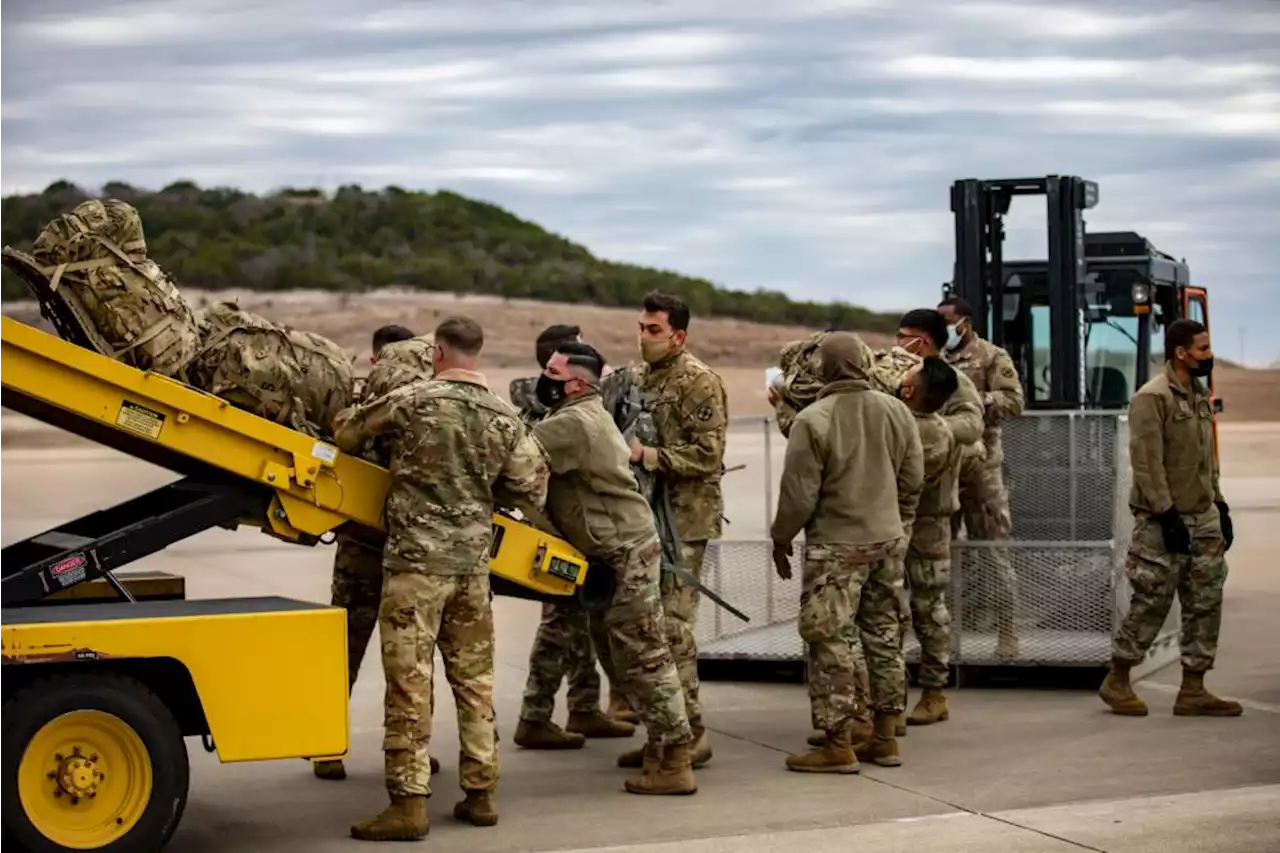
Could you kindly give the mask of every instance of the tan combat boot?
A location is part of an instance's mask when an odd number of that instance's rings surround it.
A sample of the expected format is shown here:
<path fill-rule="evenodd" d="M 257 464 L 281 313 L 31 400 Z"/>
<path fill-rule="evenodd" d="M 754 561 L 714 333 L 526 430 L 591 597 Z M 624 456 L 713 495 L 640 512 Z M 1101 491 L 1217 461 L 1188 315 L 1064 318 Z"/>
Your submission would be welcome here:
<path fill-rule="evenodd" d="M 921 697 L 913 710 L 906 720 L 907 724 L 913 726 L 928 725 L 949 719 L 949 711 L 946 698 L 941 688 L 933 688 L 927 687 L 923 689 Z"/>
<path fill-rule="evenodd" d="M 1175 702 L 1173 713 L 1179 716 L 1206 716 L 1225 717 L 1242 715 L 1243 709 L 1239 703 L 1232 700 L 1224 700 L 1207 691 L 1203 684 L 1205 673 L 1183 669 L 1182 683 Z"/>
<path fill-rule="evenodd" d="M 553 722 L 539 722 L 520 720 L 513 739 L 518 746 L 532 750 L 554 750 L 581 749 L 585 744 L 586 738 L 580 734 L 566 732 Z"/>
<path fill-rule="evenodd" d="M 618 692 L 611 690 L 607 715 L 614 719 L 634 725 L 638 725 L 640 721 L 638 714 L 630 708 L 628 701 Z"/>
<path fill-rule="evenodd" d="M 907 726 L 904 715 L 898 713 L 895 717 L 895 737 L 900 738 L 907 736 Z"/>
<path fill-rule="evenodd" d="M 1017 637 L 1012 628 L 1003 628 L 998 631 L 997 650 L 998 658 L 1004 661 L 1011 661 L 1017 659 L 1019 654 L 1019 642 Z"/>
<path fill-rule="evenodd" d="M 859 764 L 851 741 L 852 725 L 845 725 L 840 729 L 824 735 L 822 743 L 817 745 L 809 753 L 792 755 L 785 760 L 787 769 L 798 772 L 854 774 L 859 772 Z"/>
<path fill-rule="evenodd" d="M 466 792 L 464 800 L 456 804 L 452 814 L 457 821 L 468 822 L 475 826 L 482 827 L 495 826 L 498 822 L 499 817 L 494 798 L 494 791 L 480 791 L 472 790 Z"/>
<path fill-rule="evenodd" d="M 579 734 L 586 738 L 620 738 L 631 737 L 635 732 L 635 726 L 631 723 L 610 717 L 598 710 L 586 713 L 570 712 L 565 730 L 569 733 Z"/>
<path fill-rule="evenodd" d="M 851 722 L 850 733 L 851 744 L 854 749 L 870 740 L 874 733 L 871 715 L 864 712 L 859 712 L 859 716 L 855 716 Z M 821 746 L 825 744 L 827 736 L 825 732 L 819 731 L 809 737 L 806 742 L 812 746 Z"/>
<path fill-rule="evenodd" d="M 860 761 L 872 763 L 884 767 L 896 767 L 902 764 L 896 739 L 896 727 L 899 714 L 875 712 L 874 721 L 874 733 L 871 739 L 855 749 L 855 754 Z"/>
<path fill-rule="evenodd" d="M 1130 683 L 1131 663 L 1117 659 L 1113 659 L 1108 673 L 1099 690 L 1099 696 L 1116 714 L 1127 716 L 1147 716 L 1148 708 L 1134 692 Z"/>
<path fill-rule="evenodd" d="M 392 795 L 391 804 L 375 817 L 352 825 L 350 831 L 352 837 L 360 840 L 373 841 L 410 841 L 419 840 L 428 836 L 429 828 L 427 808 L 427 797 L 422 795 L 404 796 Z"/>
<path fill-rule="evenodd" d="M 693 739 L 689 747 L 691 758 L 691 764 L 694 769 L 700 769 L 711 761 L 713 755 L 706 727 L 701 725 L 691 726 Z"/>
<path fill-rule="evenodd" d="M 650 795 L 687 795 L 697 793 L 696 778 L 693 771 L 690 745 L 686 743 L 664 747 L 658 746 L 647 747 L 641 751 L 647 753 L 642 759 L 642 770 L 639 775 L 628 778 L 623 784 L 628 793 Z"/>

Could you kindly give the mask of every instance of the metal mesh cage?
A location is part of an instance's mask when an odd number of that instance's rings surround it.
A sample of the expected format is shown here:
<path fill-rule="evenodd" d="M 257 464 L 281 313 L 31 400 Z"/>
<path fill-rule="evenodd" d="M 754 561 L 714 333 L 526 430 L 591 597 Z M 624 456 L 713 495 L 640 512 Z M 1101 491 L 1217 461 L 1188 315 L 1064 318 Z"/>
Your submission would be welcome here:
<path fill-rule="evenodd" d="M 954 541 L 952 551 L 952 583 L 948 599 L 952 620 L 952 665 L 1102 666 L 1110 659 L 1110 637 L 1128 609 L 1131 591 L 1123 571 L 1132 522 L 1127 504 L 1129 481 L 1127 416 L 1114 412 L 1036 412 L 1007 424 L 1004 431 L 1004 470 L 1013 521 L 1013 538 L 1004 542 Z M 747 624 L 703 599 L 696 634 L 701 658 L 719 660 L 800 661 L 804 655 L 795 622 L 799 606 L 803 541 L 794 542 L 793 577 L 785 582 L 775 576 L 768 540 L 718 540 L 709 543 L 703 566 L 703 582 L 752 618 Z M 1176 654 L 1179 614 L 1176 602 L 1143 670 L 1157 667 Z M 906 649 L 909 662 L 918 661 L 918 646 L 909 630 Z M 765 470 L 780 471 L 781 459 L 766 459 Z M 999 642 L 1002 630 L 1017 640 Z"/>

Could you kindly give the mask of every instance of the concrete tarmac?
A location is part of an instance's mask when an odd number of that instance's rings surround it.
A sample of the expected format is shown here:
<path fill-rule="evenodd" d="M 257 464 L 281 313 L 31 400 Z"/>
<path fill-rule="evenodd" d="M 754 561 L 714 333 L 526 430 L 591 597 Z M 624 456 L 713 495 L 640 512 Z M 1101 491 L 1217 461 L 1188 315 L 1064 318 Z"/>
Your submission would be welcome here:
<path fill-rule="evenodd" d="M 1237 520 L 1218 666 L 1208 678 L 1211 689 L 1246 703 L 1245 715 L 1235 719 L 1174 718 L 1170 712 L 1179 677 L 1175 666 L 1159 672 L 1137 688 L 1153 712 L 1139 719 L 1111 716 L 1092 691 L 965 688 L 951 692 L 951 721 L 911 732 L 902 742 L 903 767 L 865 767 L 858 776 L 828 777 L 787 773 L 782 762 L 810 734 L 807 696 L 801 686 L 706 682 L 701 691 L 716 758 L 698 774 L 699 794 L 681 799 L 627 796 L 614 758 L 640 740 L 592 741 L 581 751 L 535 754 L 511 744 L 539 606 L 510 599 L 497 600 L 496 706 L 502 743 L 501 823 L 487 830 L 457 824 L 449 814 L 458 797 L 456 728 L 448 686 L 439 676 L 433 744 L 445 770 L 433 780 L 432 833 L 421 847 L 481 851 L 625 851 L 629 853 L 855 849 L 929 851 L 1280 851 L 1280 660 L 1275 639 L 1280 583 L 1273 556 L 1280 548 L 1280 424 L 1223 428 L 1224 490 Z M 170 848 L 188 853 L 348 850 L 363 846 L 347 837 L 349 824 L 381 809 L 381 675 L 376 644 L 371 646 L 351 703 L 352 733 L 346 782 L 316 781 L 302 760 L 222 765 L 191 740 L 192 781 L 189 806 Z M 85 444 L 26 450 L 7 443 L 0 457 L 0 536 L 6 544 L 173 479 L 173 474 Z M 332 550 L 279 544 L 256 531 L 206 531 L 134 565 L 184 574 L 191 598 L 272 595 L 327 602 Z M 745 520 L 751 499 L 763 501 L 764 479 L 750 468 L 725 481 Z M 728 460 L 758 458 L 761 439 L 734 430 Z"/>

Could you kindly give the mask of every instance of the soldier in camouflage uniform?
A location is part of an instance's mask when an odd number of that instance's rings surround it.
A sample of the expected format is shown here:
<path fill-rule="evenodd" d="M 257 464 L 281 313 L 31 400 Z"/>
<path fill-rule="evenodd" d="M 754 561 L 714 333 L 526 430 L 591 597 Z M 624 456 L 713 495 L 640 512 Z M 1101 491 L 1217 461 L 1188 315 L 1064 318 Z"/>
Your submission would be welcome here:
<path fill-rule="evenodd" d="M 382 540 L 366 541 L 346 533 L 338 533 L 336 542 L 331 591 L 331 604 L 346 609 L 349 691 L 353 688 L 377 620 L 383 578 L 382 565 Z M 410 330 L 398 326 L 386 326 L 377 330 L 373 337 L 373 367 L 354 398 L 357 405 L 367 403 L 396 388 L 418 379 L 429 379 L 432 374 L 432 335 L 414 337 Z M 357 454 L 361 457 L 385 468 L 390 463 L 389 444 L 386 438 L 367 441 Z M 344 762 L 340 760 L 314 761 L 314 774 L 320 779 L 341 780 L 346 778 Z M 432 756 L 430 762 L 433 773 L 439 771 L 439 761 Z"/>
<path fill-rule="evenodd" d="M 681 681 L 669 646 L 659 588 L 662 549 L 651 508 L 639 490 L 630 469 L 628 447 L 611 415 L 604 410 L 599 389 L 604 360 L 594 348 L 580 343 L 561 343 L 538 383 L 538 396 L 551 413 L 532 429 L 547 455 L 550 472 L 546 517 L 538 526 L 560 535 L 592 559 L 592 571 L 613 571 L 616 587 L 611 602 L 602 614 L 604 643 L 623 689 L 648 731 L 641 774 L 626 781 L 625 790 L 638 794 L 689 794 L 697 792 L 690 751 L 692 736 Z"/>
<path fill-rule="evenodd" d="M 922 444 L 910 411 L 900 400 L 873 392 L 867 348 L 854 333 L 829 333 L 818 347 L 825 384 L 817 399 L 791 422 L 775 520 L 771 532 L 775 568 L 784 580 L 791 577 L 792 540 L 803 530 L 806 539 L 798 631 L 807 647 L 807 667 L 813 726 L 826 734 L 821 745 L 807 753 L 789 756 L 786 767 L 801 772 L 854 773 L 861 758 L 886 767 L 900 765 L 894 725 L 904 709 L 905 671 L 900 641 L 899 597 L 903 584 L 903 559 L 923 481 Z M 855 751 L 853 731 L 860 711 L 854 648 L 859 633 L 868 668 L 871 703 L 874 709 L 874 734 L 862 749 Z"/>
<path fill-rule="evenodd" d="M 727 423 L 727 394 L 723 381 L 713 370 L 685 350 L 691 311 L 678 297 L 654 291 L 645 297 L 639 323 L 639 343 L 644 364 L 629 367 L 646 397 L 657 441 L 651 445 L 632 437 L 630 460 L 660 478 L 674 518 L 674 527 L 681 541 L 680 566 L 699 579 L 707 541 L 720 537 L 723 506 L 721 491 Z M 684 700 L 694 735 L 693 766 L 699 768 L 711 760 L 712 751 L 699 704 L 698 659 L 695 628 L 701 594 L 669 572 L 662 573 L 662 598 L 668 636 L 684 690 Z M 637 749 L 619 756 L 619 767 L 641 766 L 643 753 Z"/>
<path fill-rule="evenodd" d="M 1099 695 L 1118 715 L 1145 716 L 1149 710 L 1131 689 L 1130 668 L 1142 661 L 1164 623 L 1176 594 L 1182 605 L 1181 649 L 1182 683 L 1173 708 L 1174 715 L 1237 716 L 1243 713 L 1239 702 L 1221 699 L 1204 689 L 1204 676 L 1215 662 L 1222 613 L 1223 589 L 1228 571 L 1224 555 L 1233 543 L 1234 531 L 1229 508 L 1222 495 L 1215 446 L 1212 403 L 1207 383 L 1214 362 L 1209 335 L 1203 324 L 1180 319 L 1169 326 L 1165 335 L 1165 368 L 1136 391 L 1129 408 L 1131 483 L 1129 503 L 1135 519 L 1125 572 L 1133 589 L 1129 611 L 1113 637 L 1111 667 Z"/>
<path fill-rule="evenodd" d="M 906 721 L 912 725 L 926 725 L 945 720 L 950 716 L 943 690 L 947 682 L 951 643 L 951 620 L 946 600 L 951 578 L 950 564 L 951 517 L 957 508 L 957 483 L 961 461 L 961 449 L 938 412 L 958 387 L 957 372 L 938 357 L 927 358 L 907 373 L 898 395 L 913 413 L 923 449 L 924 481 L 910 536 L 905 563 L 905 574 L 910 616 L 901 623 L 900 647 L 905 638 L 908 621 L 914 629 L 920 646 L 919 682 L 923 694 Z"/>
<path fill-rule="evenodd" d="M 544 455 L 512 406 L 491 393 L 475 365 L 484 340 L 480 325 L 469 318 L 452 316 L 434 330 L 433 379 L 411 383 L 344 413 L 335 426 L 335 443 L 346 452 L 357 452 L 371 439 L 384 437 L 389 441 L 391 481 L 386 508 L 387 541 L 383 554 L 384 578 L 379 622 L 387 687 L 384 746 L 386 781 L 392 804 L 376 816 L 351 826 L 351 836 L 365 840 L 415 840 L 428 834 L 426 801 L 431 792 L 428 752 L 434 651 L 438 644 L 457 709 L 461 748 L 459 776 L 466 798 L 455 806 L 454 817 L 478 826 L 493 826 L 499 817 L 493 799 L 499 770 L 493 706 L 493 634 L 488 560 L 495 500 L 527 514 L 542 512 L 548 474 Z"/>
<path fill-rule="evenodd" d="M 953 518 L 953 534 L 958 533 L 962 521 L 968 539 L 1003 542 L 1012 536 L 1012 522 L 1006 485 L 1003 480 L 1003 453 L 1000 423 L 1020 416 L 1025 406 L 1024 391 L 1011 359 L 1005 350 L 981 338 L 972 330 L 972 307 L 960 297 L 947 297 L 938 307 L 948 324 L 948 339 L 944 355 L 949 362 L 968 377 L 981 394 L 984 414 L 983 440 L 978 452 L 966 453 L 962 461 L 959 490 L 960 510 Z M 994 596 L 998 635 L 997 653 L 1002 659 L 1011 660 L 1018 656 L 1018 644 L 1014 621 L 1017 579 L 1008 551 L 1002 547 L 985 552 L 995 584 Z"/>
<path fill-rule="evenodd" d="M 575 601 L 542 604 L 541 620 L 530 652 L 528 676 L 517 729 L 513 739 L 517 745 L 527 749 L 580 749 L 588 738 L 630 737 L 635 731 L 631 722 L 609 718 L 600 711 L 601 683 L 591 636 L 601 637 L 602 626 L 593 626 L 591 616 Z M 509 389 L 511 401 L 520 409 L 522 417 L 530 427 L 541 421 L 550 411 L 535 394 L 540 377 L 513 379 Z M 540 368 L 544 368 L 558 344 L 581 341 L 581 328 L 571 325 L 552 325 L 539 334 L 535 344 L 536 356 Z M 569 682 L 567 700 L 569 712 L 566 729 L 562 729 L 552 721 L 556 694 L 566 674 Z M 607 650 L 601 656 L 604 662 L 609 661 Z"/>

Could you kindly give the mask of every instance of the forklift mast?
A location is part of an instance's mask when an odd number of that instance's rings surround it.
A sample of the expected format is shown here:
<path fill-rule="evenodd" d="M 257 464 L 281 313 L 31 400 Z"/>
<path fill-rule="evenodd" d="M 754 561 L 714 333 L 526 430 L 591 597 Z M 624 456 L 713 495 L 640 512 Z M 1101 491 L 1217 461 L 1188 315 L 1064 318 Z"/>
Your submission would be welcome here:
<path fill-rule="evenodd" d="M 972 305 L 974 332 L 999 346 L 1007 347 L 1006 323 L 1014 323 L 1019 295 L 1006 292 L 1005 262 L 1003 257 L 1004 219 L 1015 196 L 1038 195 L 1046 196 L 1048 243 L 1047 267 L 1049 315 L 1049 398 L 1060 408 L 1077 408 L 1083 405 L 1086 379 L 1083 352 L 1083 296 L 1087 279 L 1083 210 L 1095 207 L 1098 197 L 1097 184 L 1079 177 L 1050 175 L 1046 177 L 990 180 L 958 179 L 951 189 L 951 207 L 955 223 L 956 259 L 950 291 Z"/>

